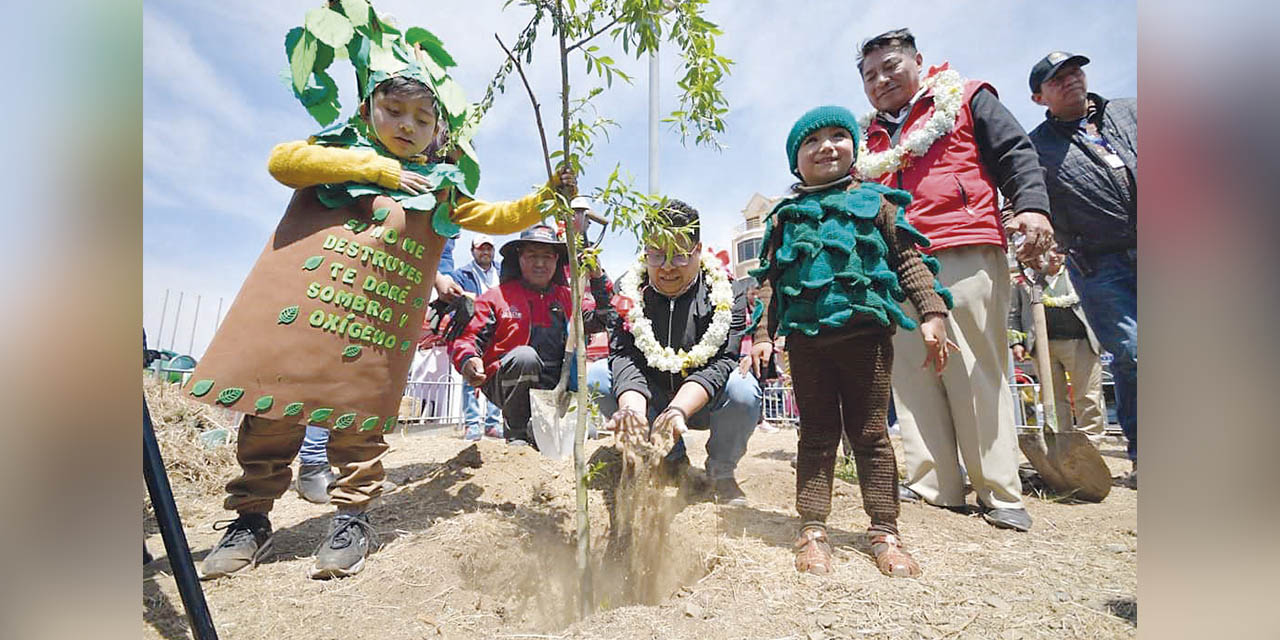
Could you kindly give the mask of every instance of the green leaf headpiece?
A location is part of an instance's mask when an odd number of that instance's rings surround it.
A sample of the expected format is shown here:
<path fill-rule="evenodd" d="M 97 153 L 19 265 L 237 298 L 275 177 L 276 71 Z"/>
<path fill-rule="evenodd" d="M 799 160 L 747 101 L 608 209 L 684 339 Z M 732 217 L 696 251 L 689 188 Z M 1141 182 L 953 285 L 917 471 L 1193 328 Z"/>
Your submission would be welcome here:
<path fill-rule="evenodd" d="M 409 77 L 426 85 L 433 92 L 441 118 L 448 123 L 450 134 L 446 150 L 455 150 L 456 163 L 473 190 L 479 178 L 478 160 L 470 141 L 476 123 L 466 124 L 475 105 L 468 103 L 460 86 L 446 71 L 457 63 L 445 49 L 441 40 L 425 28 L 414 27 L 403 32 L 378 14 L 367 0 L 329 0 L 326 5 L 308 10 L 303 25 L 290 30 L 284 41 L 289 63 L 288 76 L 293 93 L 320 125 L 332 125 L 341 114 L 338 87 L 327 71 L 335 59 L 348 59 L 354 69 L 360 102 L 367 100 L 379 84 L 393 77 Z M 369 138 L 368 126 L 357 112 L 348 121 L 363 135 Z"/>

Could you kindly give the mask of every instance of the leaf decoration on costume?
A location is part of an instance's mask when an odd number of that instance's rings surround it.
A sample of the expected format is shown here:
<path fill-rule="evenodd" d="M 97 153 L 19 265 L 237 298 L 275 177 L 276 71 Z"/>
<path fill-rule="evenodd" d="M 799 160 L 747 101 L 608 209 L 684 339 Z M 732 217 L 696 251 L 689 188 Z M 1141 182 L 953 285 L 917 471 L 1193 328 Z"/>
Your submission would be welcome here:
<path fill-rule="evenodd" d="M 309 421 L 315 423 L 321 423 L 328 419 L 333 412 L 333 408 L 318 408 L 311 413 Z"/>
<path fill-rule="evenodd" d="M 299 306 L 294 306 L 286 307 L 279 312 L 278 319 L 278 324 L 290 324 L 296 320 L 299 312 Z"/>
<path fill-rule="evenodd" d="M 332 48 L 344 47 L 350 40 L 355 33 L 351 22 L 346 16 L 327 8 L 317 7 L 307 12 L 304 24 L 308 33 L 312 33 L 320 41 Z"/>
<path fill-rule="evenodd" d="M 353 358 L 357 356 L 361 353 L 362 347 L 359 345 L 347 345 L 342 351 L 342 356 L 348 358 Z"/>
<path fill-rule="evenodd" d="M 335 419 L 335 428 L 340 429 L 348 428 L 354 424 L 356 417 L 356 413 L 347 413 L 349 414 L 344 414 Z"/>
<path fill-rule="evenodd" d="M 377 427 L 380 420 L 378 416 L 372 416 L 365 419 L 361 424 L 360 431 L 368 431 L 373 429 Z"/>
<path fill-rule="evenodd" d="M 295 416 L 301 414 L 305 403 L 299 402 L 294 402 L 285 406 L 282 412 L 284 416 Z"/>
<path fill-rule="evenodd" d="M 373 210 L 372 215 L 372 219 L 376 222 L 381 222 L 385 220 L 388 216 L 390 212 L 390 208 L 386 207 L 380 207 Z"/>
<path fill-rule="evenodd" d="M 468 102 L 460 85 L 451 72 L 458 64 L 439 37 L 427 29 L 415 26 L 403 31 L 384 19 L 367 0 L 332 0 L 307 11 L 302 24 L 289 30 L 284 43 L 288 65 L 284 80 L 301 104 L 316 121 L 325 126 L 342 121 L 339 85 L 330 74 L 333 61 L 344 59 L 349 61 L 354 72 L 358 104 L 370 96 L 378 84 L 394 76 L 410 77 L 421 82 L 430 89 L 441 109 L 441 116 L 449 124 L 450 136 L 442 154 L 455 150 L 460 151 L 456 164 L 468 193 L 474 193 L 480 178 L 478 158 L 470 142 L 480 118 L 479 107 Z M 356 112 L 345 122 L 367 130 L 366 124 Z M 369 147 L 368 139 L 360 146 Z"/>
<path fill-rule="evenodd" d="M 385 421 L 383 427 L 383 432 L 387 433 L 391 432 L 394 428 L 396 424 L 397 416 L 389 416 Z"/>
<path fill-rule="evenodd" d="M 310 271 L 314 270 L 320 266 L 323 262 L 323 256 L 311 256 L 303 264 L 303 269 Z"/>
<path fill-rule="evenodd" d="M 212 388 L 215 382 L 213 379 L 205 379 L 196 382 L 193 385 L 190 392 L 192 396 L 201 397 L 207 394 Z"/>
<path fill-rule="evenodd" d="M 244 395 L 244 388 L 230 387 L 222 390 L 217 397 L 217 402 L 228 406 L 238 401 Z"/>
<path fill-rule="evenodd" d="M 255 402 L 255 409 L 258 411 L 268 411 L 273 406 L 274 400 L 273 396 L 269 395 L 258 398 Z"/>

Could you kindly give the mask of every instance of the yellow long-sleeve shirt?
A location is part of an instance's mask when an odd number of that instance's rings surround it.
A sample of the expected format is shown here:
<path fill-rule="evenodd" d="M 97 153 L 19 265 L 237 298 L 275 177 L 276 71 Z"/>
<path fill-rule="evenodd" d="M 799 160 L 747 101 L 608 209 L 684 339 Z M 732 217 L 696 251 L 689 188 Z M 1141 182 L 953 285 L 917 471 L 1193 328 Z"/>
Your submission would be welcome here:
<path fill-rule="evenodd" d="M 390 189 L 399 189 L 401 166 L 398 161 L 378 154 L 371 150 L 324 146 L 304 141 L 279 143 L 272 149 L 268 162 L 268 170 L 274 178 L 287 186 L 297 189 L 324 184 L 359 182 L 374 184 Z M 551 190 L 545 186 L 515 201 L 486 202 L 458 195 L 456 207 L 450 217 L 457 224 L 469 230 L 498 235 L 516 233 L 542 220 L 542 214 L 538 208 L 540 201 L 552 197 Z"/>

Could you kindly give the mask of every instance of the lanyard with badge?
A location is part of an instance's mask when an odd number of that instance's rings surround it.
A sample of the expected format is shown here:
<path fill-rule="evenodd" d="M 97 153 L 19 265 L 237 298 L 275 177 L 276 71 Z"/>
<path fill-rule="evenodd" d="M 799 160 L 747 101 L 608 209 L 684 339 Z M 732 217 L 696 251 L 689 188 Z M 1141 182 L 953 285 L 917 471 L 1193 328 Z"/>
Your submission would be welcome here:
<path fill-rule="evenodd" d="M 1091 131 L 1087 118 L 1082 118 L 1077 125 L 1078 130 L 1083 138 L 1093 149 L 1108 167 L 1112 169 L 1123 169 L 1125 165 L 1121 157 L 1115 153 L 1111 146 L 1103 136 L 1095 130 Z"/>

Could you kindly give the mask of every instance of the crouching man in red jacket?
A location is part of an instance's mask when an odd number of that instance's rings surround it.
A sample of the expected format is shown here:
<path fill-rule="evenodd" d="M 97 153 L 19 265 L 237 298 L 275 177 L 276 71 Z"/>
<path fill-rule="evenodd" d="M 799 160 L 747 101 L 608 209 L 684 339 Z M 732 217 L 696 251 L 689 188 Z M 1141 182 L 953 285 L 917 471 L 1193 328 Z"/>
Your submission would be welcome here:
<path fill-rule="evenodd" d="M 568 262 L 567 247 L 548 225 L 535 225 L 501 248 L 503 262 L 499 278 L 501 284 L 478 297 L 472 319 L 453 346 L 452 361 L 467 383 L 481 390 L 489 400 L 501 408 L 505 426 L 505 438 L 510 445 L 536 445 L 529 432 L 530 410 L 529 389 L 553 389 L 560 379 L 568 333 L 568 315 L 572 309 L 571 293 L 564 276 Z M 603 330 L 612 311 L 609 301 L 611 287 L 603 271 L 598 269 L 590 277 L 591 296 L 583 301 L 584 325 L 588 333 Z M 576 388 L 571 374 L 570 389 Z"/>

